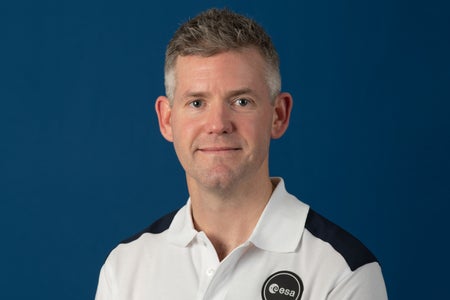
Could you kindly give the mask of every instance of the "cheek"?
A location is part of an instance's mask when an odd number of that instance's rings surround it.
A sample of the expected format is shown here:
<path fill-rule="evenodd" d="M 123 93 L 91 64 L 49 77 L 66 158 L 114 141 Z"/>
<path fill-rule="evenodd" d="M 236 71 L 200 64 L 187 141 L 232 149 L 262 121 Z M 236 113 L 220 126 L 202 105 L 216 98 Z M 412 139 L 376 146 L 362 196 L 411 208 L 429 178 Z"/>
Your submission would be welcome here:
<path fill-rule="evenodd" d="M 266 116 L 259 116 L 259 117 L 248 120 L 242 129 L 246 132 L 247 139 L 257 146 L 262 148 L 261 150 L 265 149 L 266 147 L 270 143 L 271 137 L 272 126 L 271 125 L 271 119 Z"/>
<path fill-rule="evenodd" d="M 189 122 L 186 122 L 185 119 L 175 112 L 172 114 L 171 121 L 171 125 L 174 137 L 174 139 L 178 140 L 181 135 L 181 138 L 188 129 L 187 127 L 189 124 Z"/>
<path fill-rule="evenodd" d="M 185 118 L 177 118 L 177 116 L 174 116 L 171 121 L 172 128 L 173 142 L 175 147 L 178 152 L 187 147 L 190 147 L 196 134 L 196 129 L 197 127 L 193 121 Z"/>

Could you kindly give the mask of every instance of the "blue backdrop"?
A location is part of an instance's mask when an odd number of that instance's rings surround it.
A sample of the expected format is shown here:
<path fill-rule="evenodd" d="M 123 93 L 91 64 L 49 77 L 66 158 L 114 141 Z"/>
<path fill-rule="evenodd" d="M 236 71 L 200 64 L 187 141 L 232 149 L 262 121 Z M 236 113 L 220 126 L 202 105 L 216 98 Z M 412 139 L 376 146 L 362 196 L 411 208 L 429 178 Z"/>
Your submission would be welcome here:
<path fill-rule="evenodd" d="M 155 5 L 148 1 L 20 1 L 3 1 L 0 5 L 0 214 L 1 246 L 0 299 L 93 299 L 99 270 L 108 253 L 118 242 L 145 227 L 161 214 L 183 205 L 187 198 L 183 172 L 176 159 L 172 146 L 160 136 L 152 103 L 163 91 L 163 62 L 166 43 L 181 22 L 210 6 L 227 7 L 255 18 L 271 34 L 280 54 L 284 90 L 292 93 L 295 102 L 291 125 L 286 135 L 272 144 L 271 174 L 285 177 L 288 190 L 361 239 L 378 257 L 382 265 L 390 299 L 443 299 L 448 293 L 448 213 L 450 198 L 450 136 L 449 132 L 450 34 L 449 6 L 442 1 L 331 1 L 170 1 Z"/>

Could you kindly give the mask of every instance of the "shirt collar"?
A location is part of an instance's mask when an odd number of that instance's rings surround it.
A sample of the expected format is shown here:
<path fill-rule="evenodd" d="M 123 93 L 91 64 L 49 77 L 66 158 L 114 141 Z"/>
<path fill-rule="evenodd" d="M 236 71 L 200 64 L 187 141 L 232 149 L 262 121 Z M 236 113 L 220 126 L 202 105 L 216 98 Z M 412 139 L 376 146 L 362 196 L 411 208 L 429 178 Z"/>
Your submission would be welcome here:
<path fill-rule="evenodd" d="M 281 178 L 271 178 L 276 186 L 255 228 L 248 241 L 255 245 L 255 246 L 264 250 L 276 252 L 293 252 L 297 248 L 301 238 L 307 217 L 309 206 L 300 201 L 294 196 L 288 193 L 285 188 L 284 180 Z M 168 230 L 168 240 L 177 245 L 184 247 L 188 246 L 198 233 L 193 224 L 190 199 L 188 199 L 186 205 L 180 209 L 174 218 Z"/>
<path fill-rule="evenodd" d="M 199 232 L 194 228 L 191 211 L 191 202 L 189 198 L 185 206 L 180 209 L 175 216 L 168 230 L 168 240 L 173 243 L 177 245 L 182 247 L 186 247 L 194 238 Z"/>
<path fill-rule="evenodd" d="M 284 180 L 281 178 L 272 178 L 273 183 L 278 183 L 271 196 L 252 234 L 249 239 L 256 247 L 269 251 L 278 252 L 294 252 L 298 246 L 303 233 L 306 220 L 309 209 L 309 206 L 300 201 L 294 196 L 288 193 L 285 188 Z"/>

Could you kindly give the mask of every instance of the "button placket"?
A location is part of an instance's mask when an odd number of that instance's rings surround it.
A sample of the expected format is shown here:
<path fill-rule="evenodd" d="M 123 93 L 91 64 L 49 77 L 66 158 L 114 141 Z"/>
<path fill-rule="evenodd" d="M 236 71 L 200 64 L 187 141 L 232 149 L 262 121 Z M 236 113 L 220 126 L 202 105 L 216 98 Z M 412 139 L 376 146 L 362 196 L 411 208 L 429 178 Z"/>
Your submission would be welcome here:
<path fill-rule="evenodd" d="M 249 243 L 245 243 L 233 251 L 221 262 L 219 264 L 213 275 L 216 276 L 211 276 L 210 281 L 204 295 L 204 299 L 225 299 L 226 295 L 228 291 L 228 286 L 226 283 L 230 278 L 238 262 L 242 256 L 249 248 Z M 209 270 L 207 268 L 207 273 Z"/>
<path fill-rule="evenodd" d="M 199 287 L 197 297 L 196 299 L 204 299 L 205 294 L 215 275 L 218 267 L 220 263 L 214 248 L 212 244 L 204 233 L 205 232 L 199 232 L 197 237 L 198 241 L 199 251 L 197 256 L 198 262 Z"/>

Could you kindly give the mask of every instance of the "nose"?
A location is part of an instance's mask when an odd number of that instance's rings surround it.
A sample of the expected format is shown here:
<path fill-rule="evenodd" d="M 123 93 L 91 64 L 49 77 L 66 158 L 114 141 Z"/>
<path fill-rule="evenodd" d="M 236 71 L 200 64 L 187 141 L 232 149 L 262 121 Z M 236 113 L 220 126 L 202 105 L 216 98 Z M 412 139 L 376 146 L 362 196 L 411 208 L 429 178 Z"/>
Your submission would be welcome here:
<path fill-rule="evenodd" d="M 233 124 L 231 118 L 231 114 L 230 109 L 227 105 L 223 104 L 219 104 L 211 106 L 206 117 L 207 131 L 210 134 L 230 134 L 233 130 Z"/>

